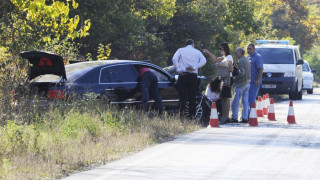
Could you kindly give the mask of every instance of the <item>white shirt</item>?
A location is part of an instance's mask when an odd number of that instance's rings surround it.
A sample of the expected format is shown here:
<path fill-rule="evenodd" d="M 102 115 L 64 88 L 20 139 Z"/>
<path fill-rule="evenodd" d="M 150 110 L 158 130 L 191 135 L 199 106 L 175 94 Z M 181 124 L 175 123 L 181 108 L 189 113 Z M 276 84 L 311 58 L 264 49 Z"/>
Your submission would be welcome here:
<path fill-rule="evenodd" d="M 196 49 L 191 45 L 189 45 L 183 48 L 179 48 L 174 55 L 172 60 L 175 68 L 178 73 L 185 72 L 188 67 L 191 67 L 195 70 L 191 72 L 194 73 L 198 73 L 198 69 L 205 65 L 206 63 L 206 59 L 200 51 Z"/>
<path fill-rule="evenodd" d="M 210 87 L 208 87 L 205 92 L 205 94 L 209 100 L 213 101 L 217 101 L 219 98 L 219 93 L 212 92 Z"/>

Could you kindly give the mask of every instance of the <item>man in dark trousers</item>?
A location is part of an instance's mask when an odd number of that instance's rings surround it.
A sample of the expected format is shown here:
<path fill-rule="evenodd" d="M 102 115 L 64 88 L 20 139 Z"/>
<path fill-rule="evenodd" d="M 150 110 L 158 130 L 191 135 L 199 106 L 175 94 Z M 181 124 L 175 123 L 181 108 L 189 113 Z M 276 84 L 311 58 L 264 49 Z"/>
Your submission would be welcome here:
<path fill-rule="evenodd" d="M 174 55 L 172 60 L 175 68 L 179 75 L 178 82 L 178 89 L 180 98 L 180 116 L 182 116 L 185 109 L 186 103 L 189 99 L 189 118 L 194 118 L 196 113 L 196 95 L 198 88 L 198 81 L 197 77 L 198 69 L 206 64 L 206 59 L 200 51 L 194 48 L 194 42 L 191 38 L 186 41 L 186 46 L 178 49 Z"/>
<path fill-rule="evenodd" d="M 136 66 L 138 67 L 136 68 L 139 74 L 140 80 L 140 88 L 142 96 L 142 100 L 144 108 L 145 109 L 147 109 L 150 96 L 149 97 L 149 92 L 151 96 L 155 101 L 155 104 L 156 108 L 159 112 L 160 116 L 163 112 L 163 105 L 162 100 L 158 87 L 158 80 L 155 74 L 149 69 L 145 67 L 140 66 Z"/>

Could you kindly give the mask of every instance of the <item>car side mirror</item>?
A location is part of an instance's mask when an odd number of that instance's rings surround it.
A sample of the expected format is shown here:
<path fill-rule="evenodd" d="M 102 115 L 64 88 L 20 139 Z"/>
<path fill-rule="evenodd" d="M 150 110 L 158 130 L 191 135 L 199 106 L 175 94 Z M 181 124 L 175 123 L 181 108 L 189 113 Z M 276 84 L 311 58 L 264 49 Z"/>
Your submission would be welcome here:
<path fill-rule="evenodd" d="M 317 69 L 315 69 L 311 70 L 312 73 L 316 73 L 317 71 Z"/>
<path fill-rule="evenodd" d="M 299 59 L 296 64 L 296 65 L 300 65 L 304 64 L 304 61 L 301 59 Z"/>

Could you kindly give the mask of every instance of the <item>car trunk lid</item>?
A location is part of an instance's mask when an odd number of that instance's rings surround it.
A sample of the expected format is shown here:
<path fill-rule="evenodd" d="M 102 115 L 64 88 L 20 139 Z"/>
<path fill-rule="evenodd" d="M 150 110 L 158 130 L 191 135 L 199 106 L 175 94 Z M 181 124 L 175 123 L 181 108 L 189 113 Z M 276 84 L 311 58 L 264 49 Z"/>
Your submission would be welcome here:
<path fill-rule="evenodd" d="M 27 59 L 32 66 L 30 67 L 29 76 L 29 80 L 31 80 L 41 75 L 49 74 L 53 74 L 62 77 L 62 79 L 67 80 L 63 58 L 59 55 L 53 53 L 42 51 L 24 51 L 26 52 L 21 52 L 20 55 L 21 57 Z"/>

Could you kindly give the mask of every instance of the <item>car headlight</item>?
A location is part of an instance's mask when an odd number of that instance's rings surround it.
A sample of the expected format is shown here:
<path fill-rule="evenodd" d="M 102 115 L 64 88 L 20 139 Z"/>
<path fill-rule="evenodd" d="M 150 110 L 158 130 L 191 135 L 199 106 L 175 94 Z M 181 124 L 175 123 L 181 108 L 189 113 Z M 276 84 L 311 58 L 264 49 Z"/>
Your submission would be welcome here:
<path fill-rule="evenodd" d="M 294 72 L 286 72 L 285 74 L 284 72 L 284 77 L 295 77 Z"/>

